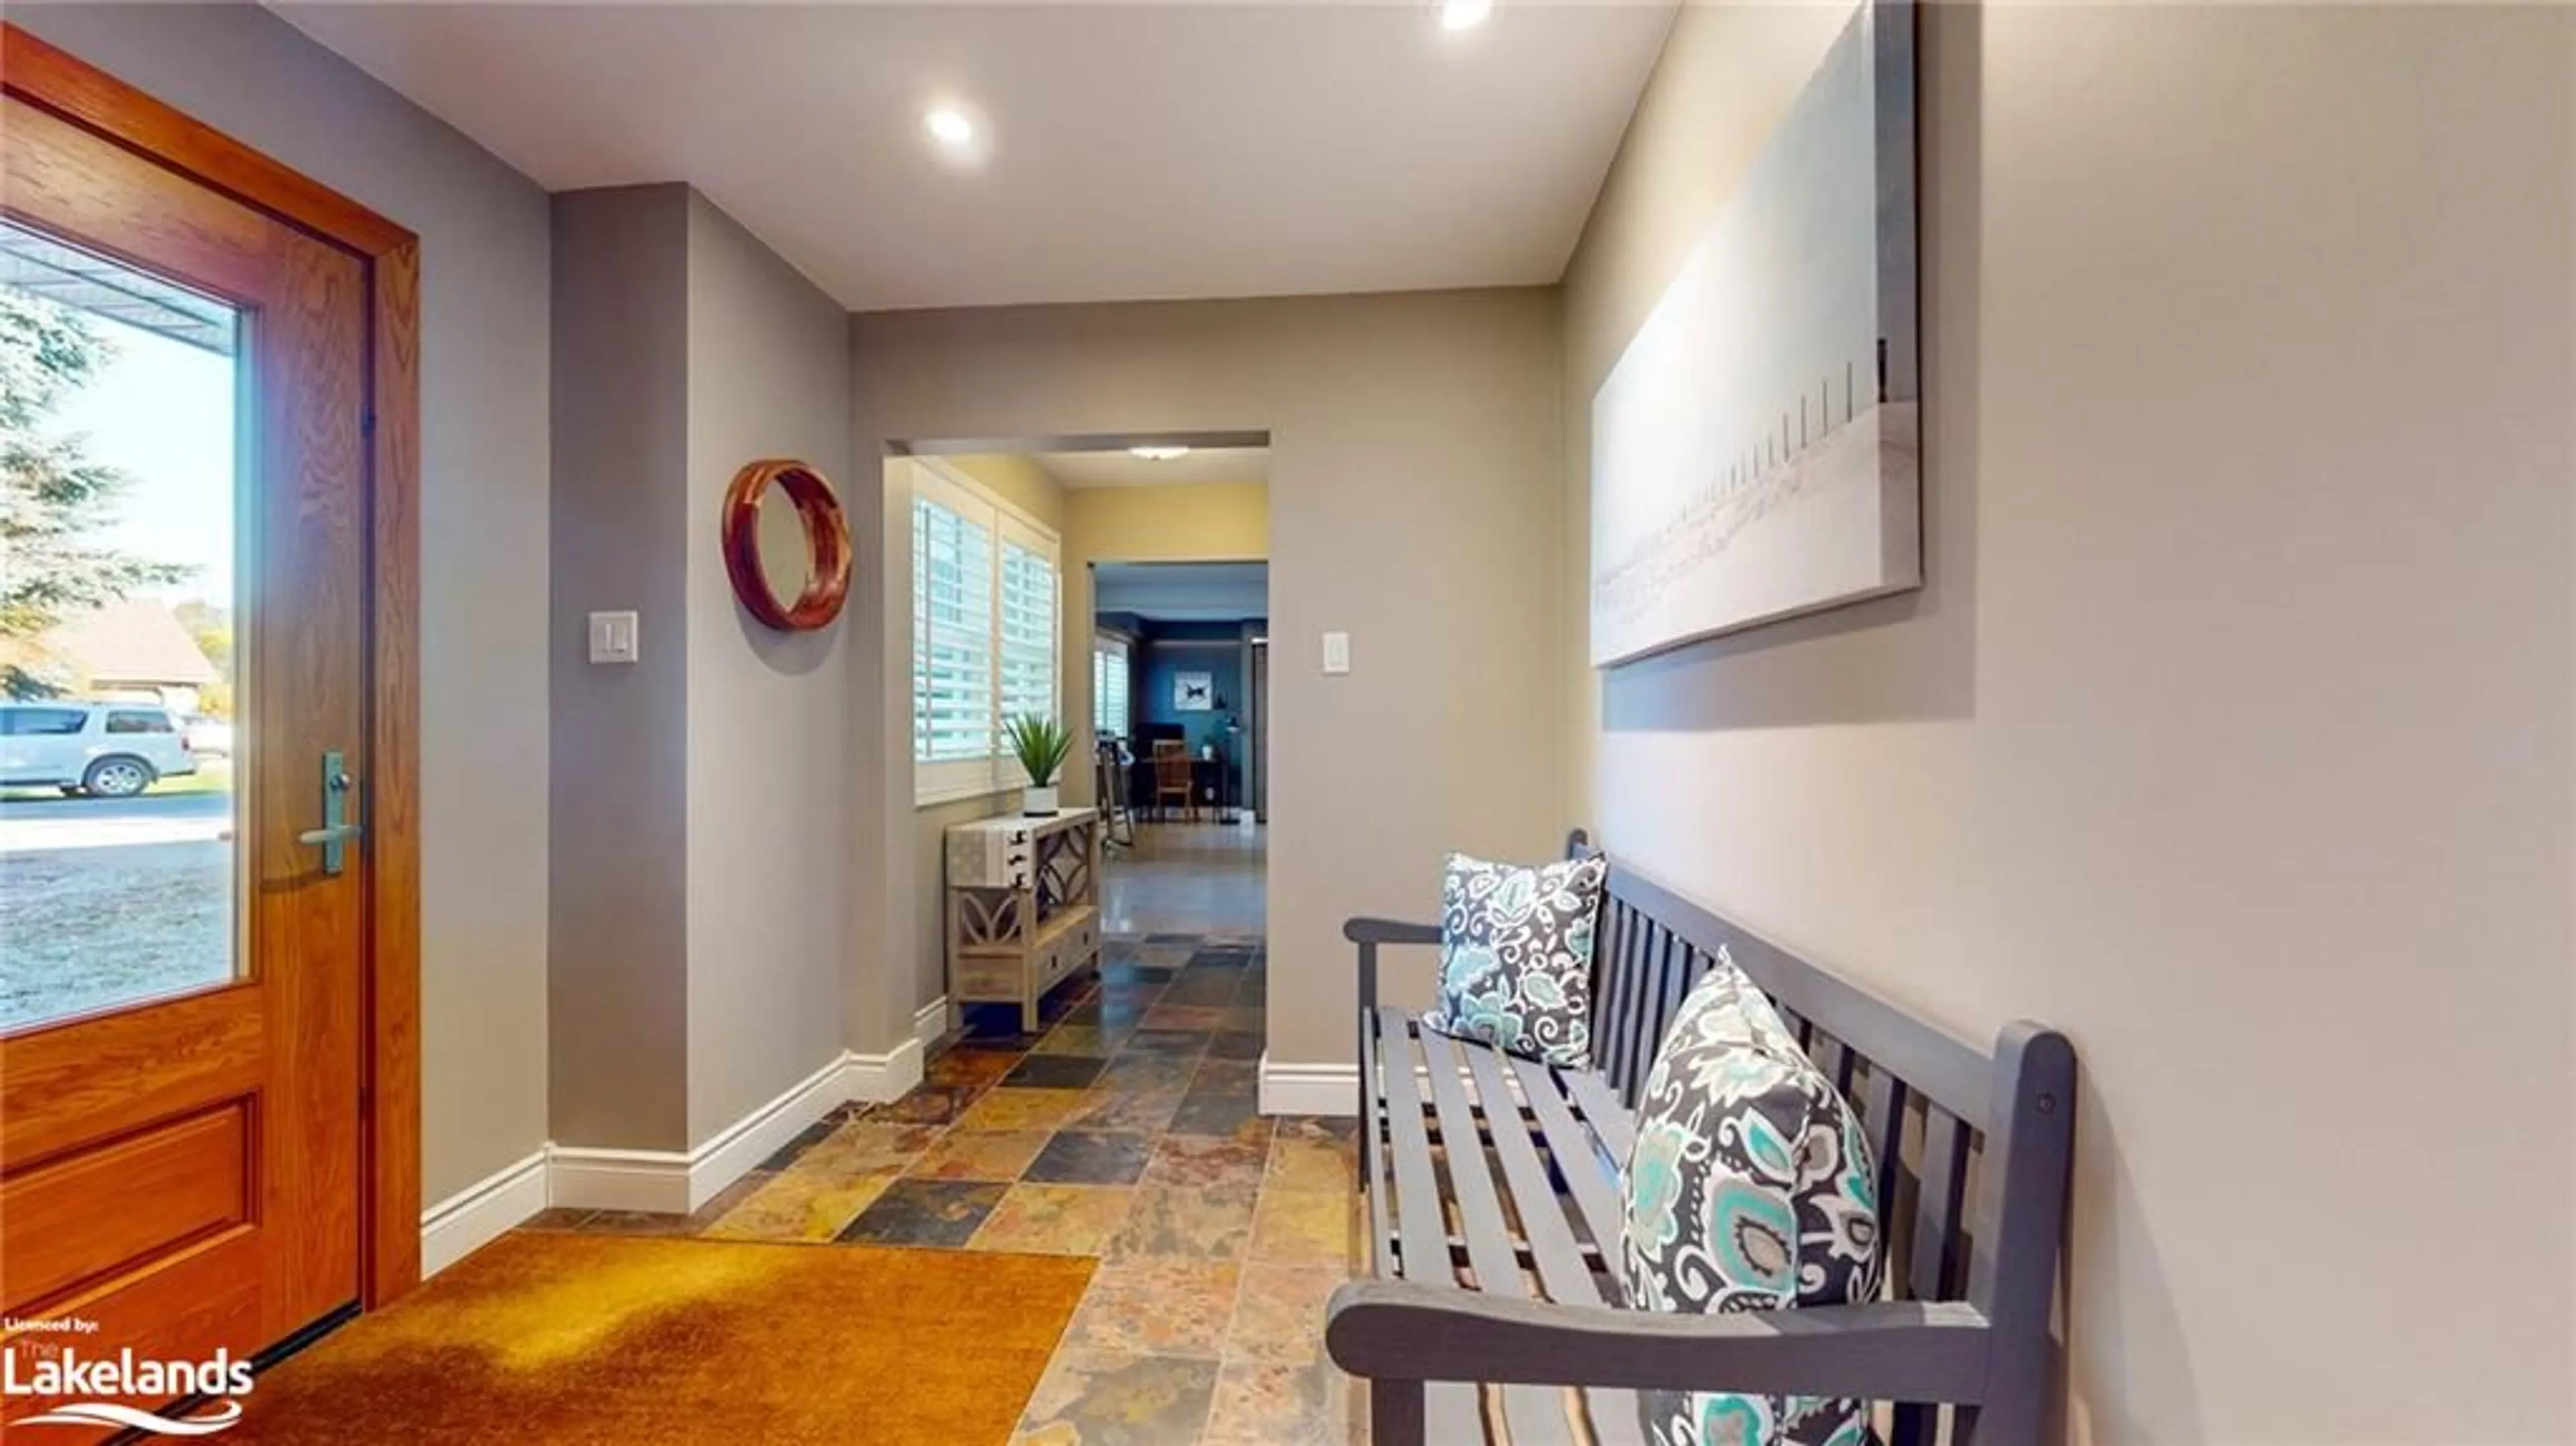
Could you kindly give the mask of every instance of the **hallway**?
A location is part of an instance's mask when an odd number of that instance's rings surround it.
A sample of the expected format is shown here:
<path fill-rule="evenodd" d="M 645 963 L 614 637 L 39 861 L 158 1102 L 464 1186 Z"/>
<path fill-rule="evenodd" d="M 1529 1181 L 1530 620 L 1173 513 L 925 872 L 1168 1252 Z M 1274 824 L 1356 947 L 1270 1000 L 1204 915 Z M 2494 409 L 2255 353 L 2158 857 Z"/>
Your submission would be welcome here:
<path fill-rule="evenodd" d="M 530 1227 L 823 1245 L 850 1244 L 1086 1256 L 1100 1264 L 1013 1439 L 1052 1446 L 1337 1443 L 1364 1437 L 1357 1392 L 1321 1357 L 1324 1300 L 1362 1261 L 1354 1138 L 1346 1121 L 1261 1118 L 1256 1107 L 1268 964 L 1261 932 L 1262 832 L 1230 826 L 1146 825 L 1106 869 L 1103 904 L 1111 923 L 1098 980 L 1071 980 L 1045 1003 L 1046 1028 L 1023 1036 L 1013 1009 L 980 1010 L 928 1065 L 923 1084 L 899 1101 L 837 1111 L 692 1217 L 552 1211 Z"/>
<path fill-rule="evenodd" d="M 1135 846 L 1106 852 L 1102 894 L 1103 931 L 1115 935 L 1264 933 L 1266 926 L 1266 826 L 1235 823 L 1139 822 L 1134 827 Z"/>

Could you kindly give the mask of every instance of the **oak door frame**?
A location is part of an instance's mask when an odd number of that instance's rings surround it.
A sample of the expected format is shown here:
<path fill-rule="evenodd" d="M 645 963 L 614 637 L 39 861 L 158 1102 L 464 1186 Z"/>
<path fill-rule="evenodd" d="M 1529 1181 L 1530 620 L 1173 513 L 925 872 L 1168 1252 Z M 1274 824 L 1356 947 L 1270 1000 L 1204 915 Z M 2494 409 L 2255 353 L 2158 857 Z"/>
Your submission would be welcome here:
<path fill-rule="evenodd" d="M 360 1302 L 367 1310 L 381 1307 L 417 1285 L 421 1274 L 419 723 L 419 598 L 418 238 L 399 225 L 15 26 L 0 21 L 0 91 L 358 256 L 369 274 L 368 491 L 370 595 L 364 670 L 369 756 L 365 803 L 368 852 L 361 1092 Z"/>

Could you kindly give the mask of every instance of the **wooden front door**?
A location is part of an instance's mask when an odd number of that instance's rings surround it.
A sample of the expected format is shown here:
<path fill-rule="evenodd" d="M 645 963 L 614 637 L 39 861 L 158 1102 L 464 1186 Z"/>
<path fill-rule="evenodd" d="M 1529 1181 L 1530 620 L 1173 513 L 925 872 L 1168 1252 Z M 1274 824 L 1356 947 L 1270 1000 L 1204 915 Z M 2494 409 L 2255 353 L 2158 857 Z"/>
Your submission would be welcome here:
<path fill-rule="evenodd" d="M 0 797 L 0 804 L 0 1285 L 11 1370 L 22 1384 L 47 1352 L 202 1362 L 220 1350 L 239 1361 L 362 1299 L 369 1008 L 371 825 L 370 265 L 367 259 L 11 93 L 0 116 L 0 315 L 11 438 L 74 448 L 48 465 L 107 469 L 118 481 L 29 514 L 54 531 L 1 565 L 14 605 L 43 568 L 55 592 L 10 615 L 7 659 L 29 728 L 83 714 L 77 762 Z M 75 1398 L 11 1393 L 0 1413 L 13 1420 Z M 33 480 L 13 476 L 11 505 L 35 508 Z"/>

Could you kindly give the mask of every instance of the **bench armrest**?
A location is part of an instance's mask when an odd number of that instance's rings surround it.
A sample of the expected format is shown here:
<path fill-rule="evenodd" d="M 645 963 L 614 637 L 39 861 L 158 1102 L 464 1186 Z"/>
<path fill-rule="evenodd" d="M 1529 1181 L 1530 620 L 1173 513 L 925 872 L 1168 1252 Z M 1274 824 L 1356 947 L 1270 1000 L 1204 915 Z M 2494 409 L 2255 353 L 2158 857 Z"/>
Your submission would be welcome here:
<path fill-rule="evenodd" d="M 1353 917 L 1345 920 L 1343 932 L 1346 939 L 1357 944 L 1413 944 L 1432 945 L 1442 941 L 1441 925 L 1422 924 L 1368 917 Z"/>
<path fill-rule="evenodd" d="M 1990 1332 L 1983 1315 L 1964 1303 L 1891 1302 L 1719 1315 L 1678 1314 L 1541 1302 L 1419 1282 L 1362 1279 L 1338 1287 L 1329 1304 L 1325 1341 L 1333 1362 L 1352 1375 L 1396 1380 L 1734 1392 L 1976 1404 L 1984 1393 Z"/>
<path fill-rule="evenodd" d="M 1344 937 L 1357 945 L 1358 1004 L 1363 1011 L 1373 1009 L 1379 1004 L 1378 987 L 1377 949 L 1383 944 L 1434 945 L 1442 941 L 1442 931 L 1439 925 L 1428 925 L 1366 917 L 1347 918 L 1343 927 Z"/>

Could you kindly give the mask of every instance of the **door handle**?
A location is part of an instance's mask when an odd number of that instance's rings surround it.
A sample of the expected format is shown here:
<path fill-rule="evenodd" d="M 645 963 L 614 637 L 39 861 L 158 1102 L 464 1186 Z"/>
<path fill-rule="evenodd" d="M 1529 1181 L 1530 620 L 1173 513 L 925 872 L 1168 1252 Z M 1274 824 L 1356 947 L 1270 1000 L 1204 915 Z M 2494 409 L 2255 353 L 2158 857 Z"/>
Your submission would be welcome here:
<path fill-rule="evenodd" d="M 323 827 L 302 832 L 297 838 L 300 843 L 322 848 L 322 868 L 325 875 L 338 875 L 345 871 L 345 844 L 362 836 L 362 825 L 348 818 L 349 800 L 355 781 L 346 770 L 344 754 L 327 750 L 322 759 Z"/>

